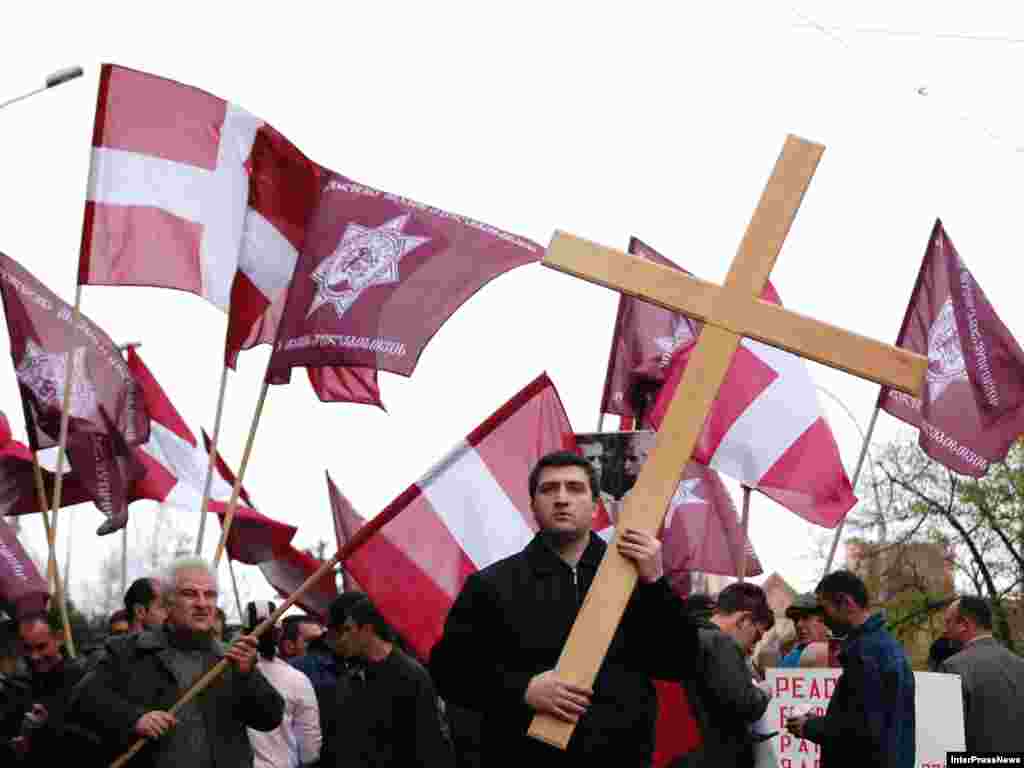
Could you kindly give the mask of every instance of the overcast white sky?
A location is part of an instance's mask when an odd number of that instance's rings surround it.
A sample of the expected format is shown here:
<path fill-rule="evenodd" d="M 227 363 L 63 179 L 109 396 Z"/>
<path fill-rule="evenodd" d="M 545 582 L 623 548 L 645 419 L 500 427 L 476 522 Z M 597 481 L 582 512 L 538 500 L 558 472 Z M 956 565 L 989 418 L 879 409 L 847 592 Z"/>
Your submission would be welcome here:
<path fill-rule="evenodd" d="M 69 301 L 73 299 L 99 64 L 108 61 L 176 79 L 233 101 L 273 125 L 313 159 L 354 179 L 472 217 L 546 243 L 556 227 L 622 249 L 635 234 L 705 280 L 722 280 L 787 132 L 827 145 L 821 164 L 771 279 L 788 307 L 871 337 L 894 342 L 931 226 L 939 215 L 963 258 L 1011 330 L 1024 335 L 1018 236 L 1024 119 L 1016 79 L 1024 63 L 1024 43 L 988 38 L 1024 38 L 1024 17 L 1005 2 L 800 2 L 639 3 L 356 3 L 325 6 L 270 3 L 66 4 L 8 10 L 0 59 L 0 101 L 26 91 L 56 68 L 80 63 L 86 76 L 0 112 L 0 247 Z M 434 337 L 412 379 L 381 375 L 387 414 L 362 406 L 320 404 L 302 378 L 271 390 L 245 483 L 263 512 L 298 524 L 297 546 L 334 541 L 322 473 L 326 467 L 363 515 L 373 515 L 542 369 L 550 372 L 577 431 L 595 428 L 618 294 L 532 265 L 503 276 L 479 293 Z M 194 431 L 213 422 L 225 325 L 224 315 L 196 296 L 152 289 L 85 287 L 82 309 L 118 341 L 141 340 L 143 357 Z M 808 560 L 812 529 L 764 497 L 755 497 L 749 530 L 767 573 L 778 571 L 799 589 L 811 588 L 819 574 Z M 230 383 L 221 449 L 234 464 L 239 460 L 267 359 L 266 348 L 246 353 Z M 62 518 L 75 520 L 75 578 L 91 577 L 102 554 L 117 546 L 117 537 L 95 539 L 100 513 L 83 505 Z M 812 364 L 814 380 L 840 397 L 866 427 L 878 387 Z M 826 397 L 821 400 L 851 474 L 860 439 L 848 416 Z M 0 406 L 24 438 L 13 368 L 0 377 Z M 898 437 L 900 423 L 882 415 L 875 441 Z M 154 504 L 134 504 L 132 526 L 150 526 Z M 243 569 L 254 595 L 272 596 L 255 569 Z M 26 541 L 42 547 L 41 522 L 26 521 Z"/>

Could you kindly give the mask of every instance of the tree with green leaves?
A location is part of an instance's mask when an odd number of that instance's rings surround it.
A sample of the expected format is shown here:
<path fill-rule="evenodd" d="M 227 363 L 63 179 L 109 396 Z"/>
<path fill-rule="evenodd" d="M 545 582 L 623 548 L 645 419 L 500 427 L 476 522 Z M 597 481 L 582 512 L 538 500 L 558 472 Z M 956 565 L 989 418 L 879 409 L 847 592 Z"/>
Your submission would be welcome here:
<path fill-rule="evenodd" d="M 891 442 L 875 454 L 874 476 L 861 483 L 860 494 L 865 503 L 848 521 L 854 530 L 874 535 L 870 552 L 883 563 L 879 576 L 881 582 L 890 585 L 887 597 L 900 600 L 895 616 L 890 615 L 890 621 L 933 621 L 935 611 L 944 606 L 943 596 L 915 575 L 914 544 L 930 543 L 942 546 L 955 569 L 958 591 L 973 592 L 987 598 L 993 606 L 995 636 L 1013 650 L 1018 650 L 1010 620 L 1011 610 L 1019 609 L 1024 593 L 1024 443 L 1015 443 L 1005 461 L 991 466 L 986 476 L 978 479 L 958 475 L 928 457 L 914 442 Z"/>

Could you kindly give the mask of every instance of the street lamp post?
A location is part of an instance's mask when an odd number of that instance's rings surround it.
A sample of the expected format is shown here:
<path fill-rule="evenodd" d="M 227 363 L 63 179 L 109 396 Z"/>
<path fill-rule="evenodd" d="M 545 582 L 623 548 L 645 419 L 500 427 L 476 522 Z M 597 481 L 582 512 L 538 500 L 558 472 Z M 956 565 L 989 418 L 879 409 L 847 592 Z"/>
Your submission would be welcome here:
<path fill-rule="evenodd" d="M 83 73 L 82 67 L 77 66 L 59 69 L 47 76 L 42 87 L 8 100 L 0 104 L 1 109 L 41 92 L 52 88 L 81 76 Z"/>
<path fill-rule="evenodd" d="M 877 406 L 874 410 L 867 431 L 862 428 L 850 409 L 838 396 L 820 385 L 815 385 L 817 389 L 830 398 L 840 406 L 854 424 L 862 438 L 862 446 L 851 483 L 855 490 L 866 457 L 870 462 L 870 469 L 872 480 L 872 486 L 875 497 L 876 507 L 880 510 L 881 508 L 875 473 L 874 462 L 869 453 L 870 439 L 877 421 L 879 410 Z M 833 563 L 836 551 L 845 523 L 845 518 L 837 527 L 825 565 L 824 574 L 827 575 Z M 883 539 L 885 534 L 884 520 L 881 525 Z"/>

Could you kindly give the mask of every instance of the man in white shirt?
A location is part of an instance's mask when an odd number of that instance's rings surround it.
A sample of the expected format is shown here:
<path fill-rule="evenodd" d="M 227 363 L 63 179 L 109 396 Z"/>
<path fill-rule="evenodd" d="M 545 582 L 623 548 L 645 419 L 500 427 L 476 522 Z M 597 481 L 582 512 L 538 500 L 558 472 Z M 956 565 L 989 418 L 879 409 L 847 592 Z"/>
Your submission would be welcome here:
<path fill-rule="evenodd" d="M 319 760 L 322 740 L 318 705 L 312 684 L 307 676 L 277 656 L 277 628 L 262 634 L 259 641 L 257 666 L 262 674 L 280 694 L 286 703 L 281 726 L 269 732 L 248 731 L 254 754 L 254 768 L 297 768 L 314 764 Z M 249 602 L 247 609 L 247 621 L 250 631 L 274 611 L 273 605 L 265 601 Z"/>

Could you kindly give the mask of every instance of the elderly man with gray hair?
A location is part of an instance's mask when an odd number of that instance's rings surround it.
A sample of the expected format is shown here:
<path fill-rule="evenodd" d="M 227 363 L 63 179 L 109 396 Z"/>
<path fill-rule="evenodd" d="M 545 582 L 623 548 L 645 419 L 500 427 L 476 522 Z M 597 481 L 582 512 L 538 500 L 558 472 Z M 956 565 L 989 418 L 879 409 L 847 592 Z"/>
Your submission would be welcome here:
<path fill-rule="evenodd" d="M 140 737 L 150 741 L 133 761 L 132 766 L 159 768 L 188 765 L 192 768 L 247 768 L 252 765 L 253 755 L 246 728 L 268 732 L 281 724 L 285 702 L 255 666 L 256 641 L 250 636 L 241 636 L 228 648 L 215 640 L 212 633 L 218 594 L 215 574 L 204 559 L 190 557 L 175 560 L 161 580 L 168 614 L 164 627 L 108 640 L 106 654 L 93 674 L 82 684 L 76 704 L 77 717 L 102 734 L 113 751 L 122 752 Z M 168 710 L 198 678 L 224 657 L 233 663 L 217 682 L 172 716 Z"/>

